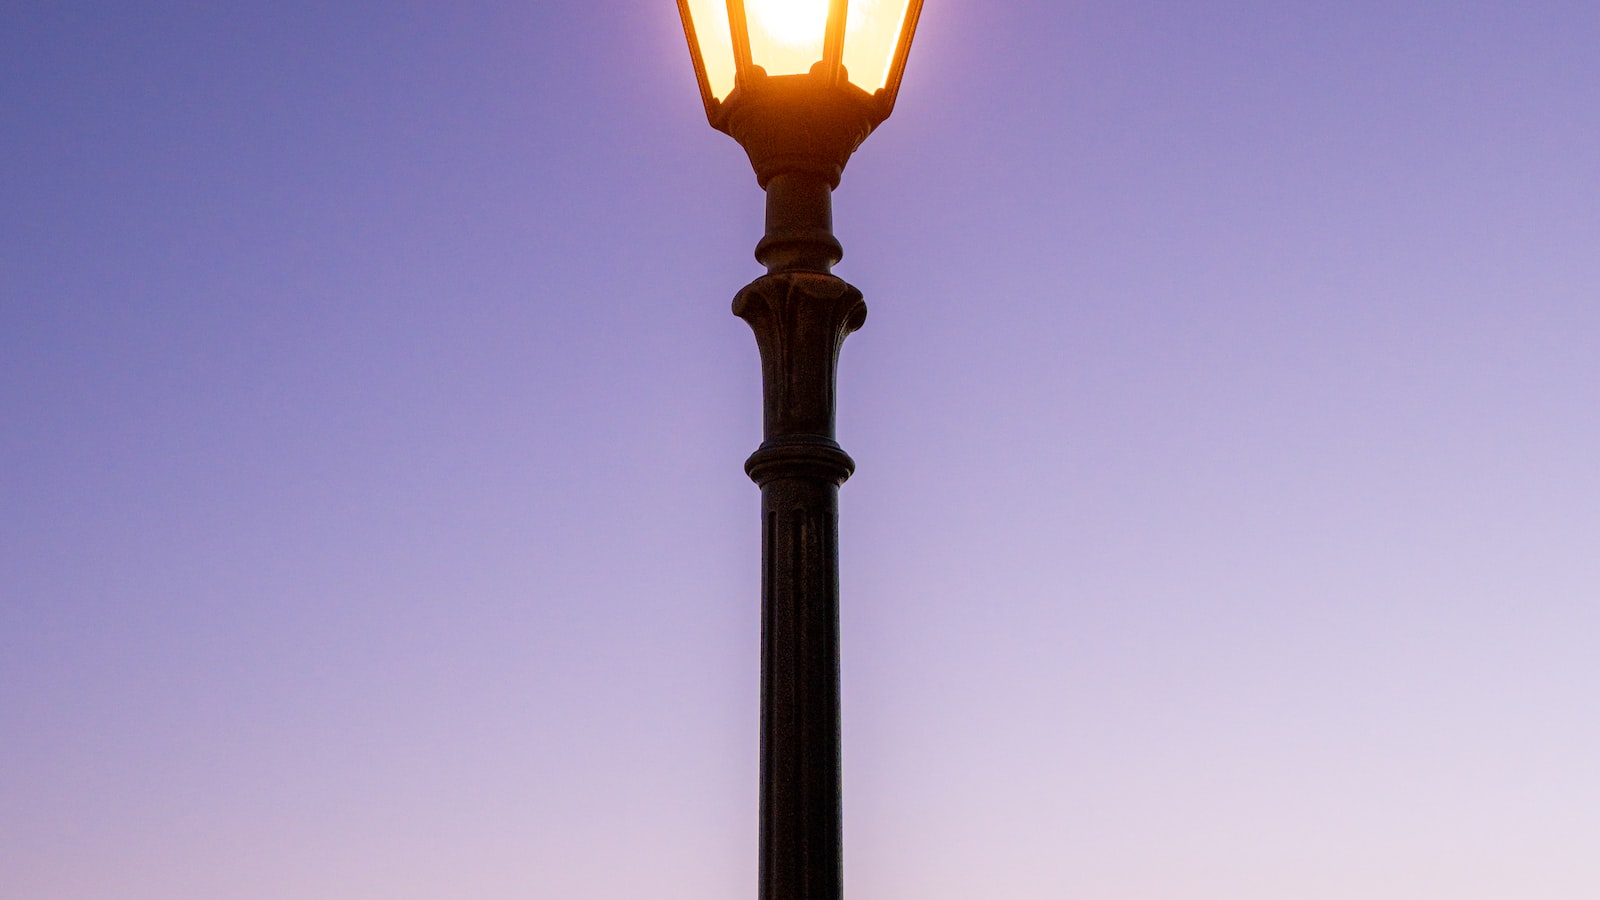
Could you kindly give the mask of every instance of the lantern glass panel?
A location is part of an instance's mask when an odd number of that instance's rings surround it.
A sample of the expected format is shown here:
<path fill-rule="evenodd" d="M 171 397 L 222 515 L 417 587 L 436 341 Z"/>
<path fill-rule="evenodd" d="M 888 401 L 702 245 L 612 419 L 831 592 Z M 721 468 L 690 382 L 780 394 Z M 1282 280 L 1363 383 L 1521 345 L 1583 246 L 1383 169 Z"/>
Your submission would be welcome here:
<path fill-rule="evenodd" d="M 724 100 L 733 89 L 736 81 L 736 66 L 727 10 L 726 0 L 687 0 L 691 23 L 711 93 L 718 100 Z"/>
<path fill-rule="evenodd" d="M 870 93 L 887 86 L 891 70 L 903 31 L 910 0 L 850 0 L 842 59 L 850 82 Z"/>
<path fill-rule="evenodd" d="M 804 74 L 823 58 L 825 35 L 830 4 L 828 0 L 746 0 L 745 7 L 749 31 L 752 63 L 760 66 L 770 75 Z"/>

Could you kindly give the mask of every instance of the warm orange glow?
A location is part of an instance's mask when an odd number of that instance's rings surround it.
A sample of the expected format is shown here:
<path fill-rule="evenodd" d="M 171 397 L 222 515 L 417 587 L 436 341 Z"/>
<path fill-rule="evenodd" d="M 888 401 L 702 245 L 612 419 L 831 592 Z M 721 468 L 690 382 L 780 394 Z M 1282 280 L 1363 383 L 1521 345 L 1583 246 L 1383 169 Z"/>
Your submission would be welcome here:
<path fill-rule="evenodd" d="M 804 74 L 822 60 L 831 0 L 744 0 L 751 61 L 771 75 Z M 850 81 L 870 93 L 887 86 L 912 0 L 848 0 L 841 61 Z M 683 0 L 691 20 L 710 92 L 717 100 L 725 100 L 736 86 L 736 66 L 727 0 Z"/>
<path fill-rule="evenodd" d="M 830 3 L 826 0 L 746 0 L 753 61 L 764 67 L 770 75 L 804 73 L 821 58 Z M 886 86 L 910 0 L 851 0 L 847 5 L 846 30 L 842 60 L 851 82 L 870 92 Z"/>
<path fill-rule="evenodd" d="M 747 0 L 747 14 L 752 32 L 760 31 L 771 41 L 790 47 L 801 48 L 820 46 L 823 39 L 830 5 L 829 0 Z"/>
<path fill-rule="evenodd" d="M 726 4 L 725 0 L 686 0 L 711 92 L 717 100 L 725 99 L 735 86 L 736 68 Z"/>
<path fill-rule="evenodd" d="M 748 22 L 752 61 L 761 66 L 771 75 L 801 74 L 810 70 L 811 66 L 822 59 L 829 0 L 746 0 L 746 16 Z"/>

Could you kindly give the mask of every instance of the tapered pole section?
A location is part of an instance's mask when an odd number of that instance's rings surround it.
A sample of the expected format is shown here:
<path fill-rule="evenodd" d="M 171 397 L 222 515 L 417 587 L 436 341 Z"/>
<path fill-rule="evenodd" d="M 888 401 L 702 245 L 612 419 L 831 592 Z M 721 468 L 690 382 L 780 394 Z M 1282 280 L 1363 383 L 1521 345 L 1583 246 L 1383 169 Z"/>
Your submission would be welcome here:
<path fill-rule="evenodd" d="M 754 331 L 763 367 L 764 440 L 745 467 L 762 492 L 762 540 L 760 900 L 839 900 L 842 894 L 842 834 L 839 675 L 838 487 L 853 473 L 854 463 L 835 441 L 835 384 L 838 355 L 845 337 L 863 324 L 866 308 L 858 291 L 829 272 L 842 253 L 831 232 L 831 179 L 821 174 L 793 171 L 767 180 L 767 232 L 756 253 L 770 271 L 737 294 L 733 309 Z"/>

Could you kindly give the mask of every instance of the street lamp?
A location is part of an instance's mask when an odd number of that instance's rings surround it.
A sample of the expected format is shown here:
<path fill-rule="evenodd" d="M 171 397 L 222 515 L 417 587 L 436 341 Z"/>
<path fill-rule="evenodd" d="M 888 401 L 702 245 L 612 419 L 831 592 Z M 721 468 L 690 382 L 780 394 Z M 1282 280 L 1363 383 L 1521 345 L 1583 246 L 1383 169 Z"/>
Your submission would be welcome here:
<path fill-rule="evenodd" d="M 838 487 L 854 472 L 854 462 L 835 441 L 835 382 L 838 354 L 846 336 L 863 325 L 866 312 L 860 291 L 830 273 L 843 251 L 832 232 L 831 195 L 852 152 L 892 111 L 923 0 L 677 0 L 710 125 L 730 135 L 745 149 L 766 197 L 765 232 L 754 253 L 769 272 L 737 292 L 732 311 L 752 326 L 761 356 L 764 405 L 763 441 L 744 466 L 762 493 L 760 900 L 837 900 L 842 893 L 838 606 Z"/>

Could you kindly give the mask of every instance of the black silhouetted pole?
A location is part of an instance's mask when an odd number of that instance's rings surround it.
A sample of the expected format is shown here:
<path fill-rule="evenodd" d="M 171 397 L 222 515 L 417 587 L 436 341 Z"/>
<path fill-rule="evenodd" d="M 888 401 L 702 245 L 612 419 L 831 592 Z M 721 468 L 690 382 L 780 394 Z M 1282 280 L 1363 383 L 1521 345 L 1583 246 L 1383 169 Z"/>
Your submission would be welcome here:
<path fill-rule="evenodd" d="M 832 0 L 821 59 L 808 72 L 771 76 L 753 60 L 744 0 L 728 0 L 724 22 L 722 0 L 679 0 L 708 118 L 745 148 L 766 197 L 765 231 L 755 253 L 768 272 L 738 292 L 732 310 L 751 326 L 760 352 L 763 388 L 763 441 L 744 466 L 762 493 L 760 900 L 838 900 L 842 894 L 842 831 L 839 678 L 838 488 L 854 472 L 854 463 L 835 438 L 837 360 L 845 338 L 863 324 L 867 310 L 859 291 L 830 272 L 843 253 L 832 231 L 831 195 L 851 154 L 891 110 L 921 2 L 912 0 L 884 48 L 882 86 L 853 84 L 842 64 L 847 18 L 844 0 Z M 732 46 L 702 47 L 696 30 L 726 34 Z M 712 57 L 732 66 L 733 72 L 707 67 Z"/>
<path fill-rule="evenodd" d="M 829 271 L 842 254 L 831 230 L 831 193 L 854 139 L 835 144 L 836 154 L 790 155 L 776 171 L 757 169 L 767 193 L 767 230 L 756 252 L 770 272 L 738 292 L 733 311 L 751 325 L 761 354 L 764 403 L 764 441 L 746 463 L 746 471 L 762 490 L 763 537 L 761 679 L 761 897 L 765 900 L 806 900 L 841 896 L 842 866 L 839 667 L 838 487 L 853 473 L 854 463 L 835 440 L 835 379 L 839 352 L 846 336 L 861 326 L 867 312 L 860 292 Z M 757 127 L 795 128 L 796 119 L 775 115 Z"/>

